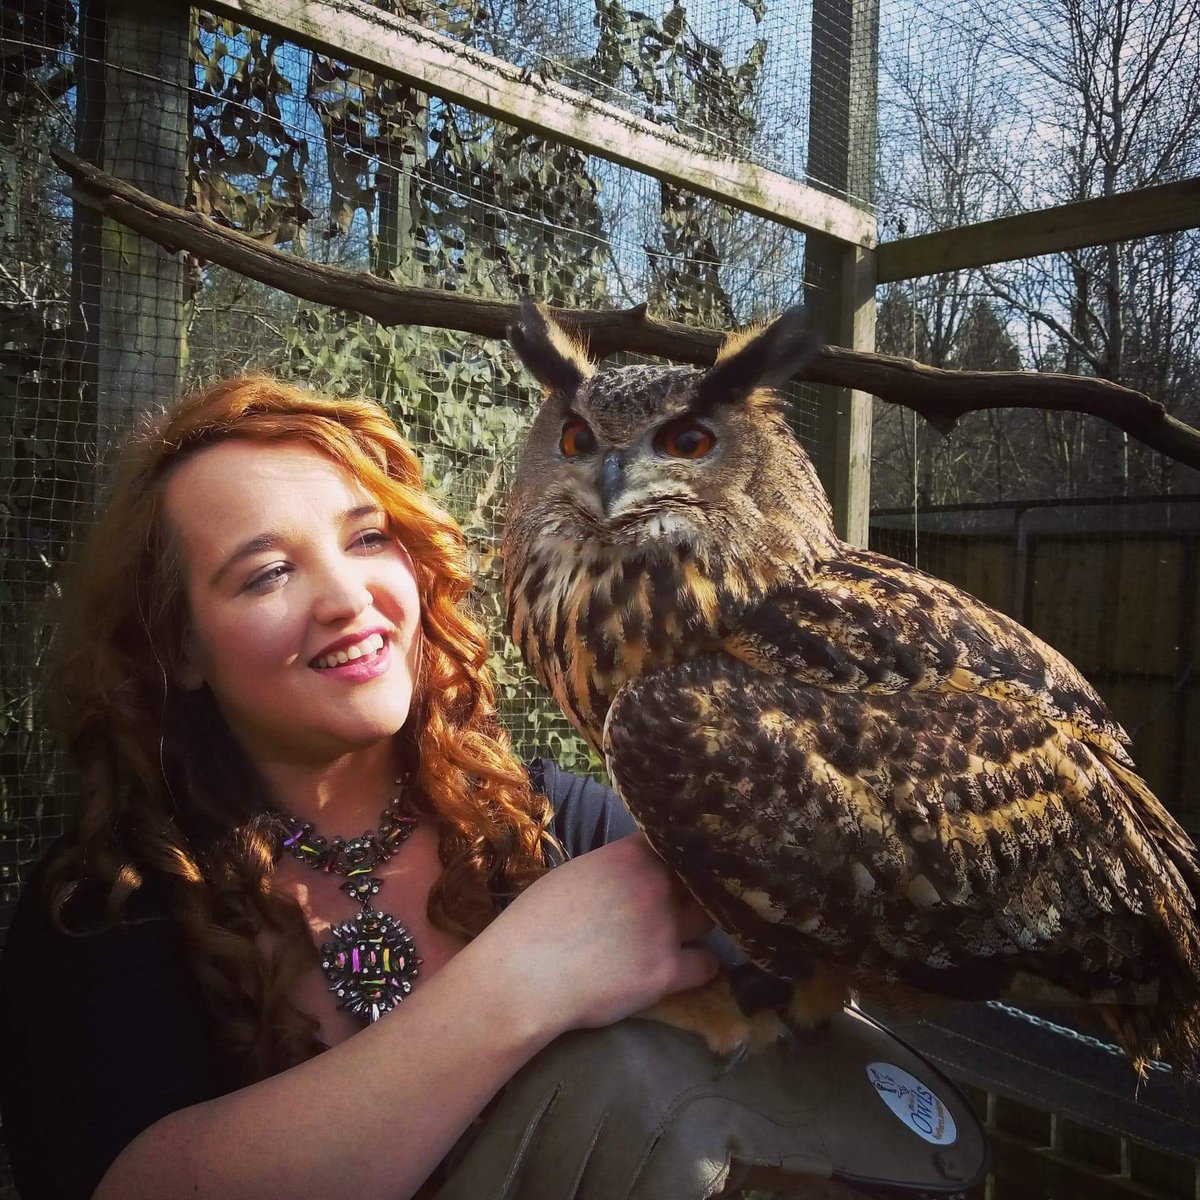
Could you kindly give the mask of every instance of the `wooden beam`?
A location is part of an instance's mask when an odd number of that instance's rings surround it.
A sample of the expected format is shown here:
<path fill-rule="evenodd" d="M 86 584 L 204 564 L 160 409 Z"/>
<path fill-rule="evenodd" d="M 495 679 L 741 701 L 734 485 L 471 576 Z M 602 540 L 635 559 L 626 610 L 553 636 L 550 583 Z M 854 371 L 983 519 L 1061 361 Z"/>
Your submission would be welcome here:
<path fill-rule="evenodd" d="M 857 246 L 873 247 L 877 238 L 874 213 L 754 164 L 713 153 L 696 141 L 420 26 L 415 22 L 358 0 L 216 0 L 208 9 L 253 26 L 275 31 L 328 55 L 407 82 L 436 95 L 720 201 L 738 209 L 805 231 L 815 231 Z"/>
<path fill-rule="evenodd" d="M 877 251 L 878 282 L 882 284 L 901 280 L 1183 230 L 1200 226 L 1200 176 L 1185 180 L 1074 203 L 880 244 Z"/>

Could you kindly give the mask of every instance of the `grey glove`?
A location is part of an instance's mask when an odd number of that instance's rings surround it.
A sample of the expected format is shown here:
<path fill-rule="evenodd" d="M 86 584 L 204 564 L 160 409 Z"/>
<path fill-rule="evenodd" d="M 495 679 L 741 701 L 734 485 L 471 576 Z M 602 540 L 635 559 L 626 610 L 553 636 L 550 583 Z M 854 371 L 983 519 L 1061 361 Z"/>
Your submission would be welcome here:
<path fill-rule="evenodd" d="M 731 1066 L 711 1054 L 698 1037 L 650 1020 L 628 1020 L 602 1030 L 573 1032 L 557 1040 L 514 1077 L 436 1195 L 437 1200 L 706 1200 L 729 1187 L 774 1186 L 807 1178 L 911 1188 L 914 1193 L 946 1196 L 961 1192 L 981 1179 L 986 1167 L 985 1139 L 969 1108 L 953 1086 L 884 1029 L 857 1011 L 846 1011 L 828 1026 Z"/>

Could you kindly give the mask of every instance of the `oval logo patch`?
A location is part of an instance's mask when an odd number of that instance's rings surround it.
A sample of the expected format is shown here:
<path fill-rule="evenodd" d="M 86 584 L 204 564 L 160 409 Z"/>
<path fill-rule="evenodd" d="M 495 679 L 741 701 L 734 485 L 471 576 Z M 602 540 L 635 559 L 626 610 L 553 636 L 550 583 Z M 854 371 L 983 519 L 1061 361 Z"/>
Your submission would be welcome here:
<path fill-rule="evenodd" d="M 867 1067 L 869 1080 L 893 1114 L 922 1139 L 936 1145 L 948 1145 L 957 1139 L 957 1131 L 955 1121 L 945 1104 L 921 1081 L 897 1066 L 883 1062 L 871 1062 Z"/>

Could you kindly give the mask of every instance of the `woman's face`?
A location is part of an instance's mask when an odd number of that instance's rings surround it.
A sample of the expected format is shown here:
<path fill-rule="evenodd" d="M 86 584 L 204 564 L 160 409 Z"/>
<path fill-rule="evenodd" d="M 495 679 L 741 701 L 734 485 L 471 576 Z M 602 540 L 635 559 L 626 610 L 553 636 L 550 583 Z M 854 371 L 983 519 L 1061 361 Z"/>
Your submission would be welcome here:
<path fill-rule="evenodd" d="M 181 463 L 167 483 L 164 500 L 167 519 L 180 544 L 190 616 L 186 660 L 177 683 L 193 689 L 207 683 L 235 737 L 258 764 L 326 762 L 395 734 L 409 717 L 420 655 L 420 607 L 413 564 L 405 548 L 389 533 L 386 517 L 370 494 L 334 462 L 301 443 L 266 444 L 232 439 L 203 450 Z"/>

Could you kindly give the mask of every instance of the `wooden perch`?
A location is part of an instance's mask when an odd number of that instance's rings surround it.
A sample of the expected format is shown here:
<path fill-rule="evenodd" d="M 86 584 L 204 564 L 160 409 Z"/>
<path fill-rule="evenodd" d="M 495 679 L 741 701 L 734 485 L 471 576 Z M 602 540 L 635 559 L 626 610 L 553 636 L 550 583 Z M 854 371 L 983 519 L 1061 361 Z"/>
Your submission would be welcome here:
<path fill-rule="evenodd" d="M 366 273 L 327 266 L 264 246 L 246 234 L 218 225 L 206 217 L 157 200 L 60 148 L 51 151 L 56 162 L 73 178 L 71 197 L 173 251 L 183 250 L 300 298 L 368 315 L 384 325 L 415 324 L 501 338 L 516 314 L 516 303 L 478 298 L 442 290 L 398 284 Z M 1080 412 L 1104 418 L 1151 448 L 1200 470 L 1200 431 L 1169 415 L 1162 404 L 1139 392 L 1099 378 L 1025 372 L 944 371 L 906 359 L 827 345 L 796 379 L 870 392 L 887 402 L 911 408 L 946 433 L 967 412 L 995 408 L 1028 408 Z M 555 315 L 585 334 L 594 356 L 601 358 L 620 349 L 703 366 L 712 361 L 724 334 L 649 317 L 645 304 L 626 310 L 553 309 Z"/>

